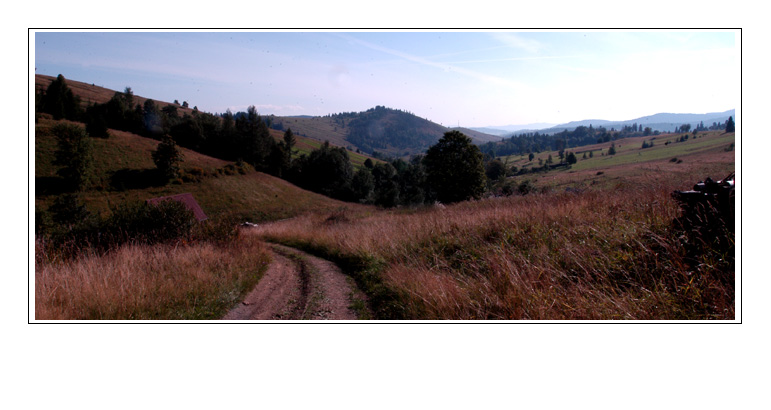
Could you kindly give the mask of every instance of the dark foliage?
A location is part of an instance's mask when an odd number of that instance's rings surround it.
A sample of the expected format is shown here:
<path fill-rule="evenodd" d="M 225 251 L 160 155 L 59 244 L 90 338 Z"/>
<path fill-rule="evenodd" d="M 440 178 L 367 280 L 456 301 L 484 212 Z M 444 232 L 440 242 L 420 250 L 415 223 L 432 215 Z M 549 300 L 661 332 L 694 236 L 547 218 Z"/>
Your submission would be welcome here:
<path fill-rule="evenodd" d="M 169 135 L 165 135 L 162 140 L 158 145 L 156 150 L 152 154 L 152 158 L 156 166 L 161 177 L 168 181 L 178 178 L 180 169 L 179 165 L 182 160 L 182 154 L 174 141 Z"/>
<path fill-rule="evenodd" d="M 377 150 L 397 149 L 401 150 L 414 149 L 422 150 L 429 146 L 437 141 L 437 135 L 441 132 L 439 126 L 435 127 L 424 119 L 403 111 L 391 109 L 382 106 L 378 106 L 355 116 L 348 125 L 348 140 L 368 153 Z M 339 114 L 340 119 L 346 114 Z"/>
<path fill-rule="evenodd" d="M 295 183 L 307 189 L 332 197 L 345 200 L 354 200 L 351 188 L 351 183 L 354 174 L 352 165 L 345 149 L 330 146 L 329 142 L 325 142 L 320 149 L 315 150 L 309 155 L 296 160 L 292 177 Z"/>
<path fill-rule="evenodd" d="M 479 198 L 485 191 L 486 179 L 482 153 L 472 142 L 470 138 L 457 131 L 446 132 L 438 143 L 429 149 L 423 161 L 426 168 L 427 183 L 436 194 L 437 200 L 444 203 L 450 203 Z"/>
<path fill-rule="evenodd" d="M 580 126 L 571 131 L 566 130 L 552 135 L 535 132 L 516 135 L 499 142 L 489 142 L 480 146 L 481 152 L 494 156 L 522 155 L 554 150 L 556 151 L 604 142 L 608 142 L 623 138 L 646 135 L 650 135 L 651 129 L 644 130 L 642 126 L 635 124 L 623 127 L 619 130 L 608 130 L 604 127 Z"/>
<path fill-rule="evenodd" d="M 735 132 L 735 124 L 733 119 L 731 115 L 726 122 L 725 132 Z"/>
<path fill-rule="evenodd" d="M 64 77 L 60 73 L 56 79 L 51 82 L 45 92 L 42 98 L 41 107 L 42 112 L 50 114 L 57 120 L 62 119 L 77 120 L 80 113 L 80 101 L 72 92 L 67 85 Z"/>
<path fill-rule="evenodd" d="M 57 149 L 54 164 L 62 167 L 57 170 L 57 174 L 63 179 L 63 183 L 67 190 L 83 190 L 88 186 L 91 180 L 93 169 L 93 144 L 88 135 L 82 127 L 75 125 L 62 123 L 54 126 L 52 130 L 57 139 Z"/>

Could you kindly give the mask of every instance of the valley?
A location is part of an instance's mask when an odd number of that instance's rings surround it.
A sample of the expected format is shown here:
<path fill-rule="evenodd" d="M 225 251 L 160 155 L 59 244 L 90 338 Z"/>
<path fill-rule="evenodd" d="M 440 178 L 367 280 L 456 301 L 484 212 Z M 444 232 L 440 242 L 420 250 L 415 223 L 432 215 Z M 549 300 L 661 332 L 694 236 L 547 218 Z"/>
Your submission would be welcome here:
<path fill-rule="evenodd" d="M 479 197 L 439 204 L 421 175 L 423 163 L 409 159 L 441 141 L 451 131 L 406 112 L 378 106 L 369 111 L 323 117 L 260 117 L 270 124 L 269 137 L 279 145 L 290 128 L 296 137 L 288 163 L 294 164 L 328 151 L 348 160 L 349 185 L 355 175 L 376 177 L 368 194 L 353 200 L 316 193 L 260 167 L 262 163 L 215 157 L 181 146 L 178 178 L 163 182 L 157 179 L 153 155 L 160 142 L 151 136 L 110 128 L 108 138 L 89 138 L 93 147 L 93 177 L 85 190 L 73 191 L 62 188 L 61 166 L 57 160 L 57 125 L 66 124 L 86 129 L 87 121 L 56 119 L 45 113 L 36 114 L 34 172 L 36 232 L 35 249 L 35 319 L 40 320 L 88 320 L 271 319 L 486 320 L 734 320 L 736 289 L 733 231 L 728 249 L 698 243 L 672 223 L 682 212 L 670 193 L 687 189 L 709 176 L 716 180 L 736 171 L 736 156 L 742 145 L 733 132 L 722 130 L 637 135 L 562 149 L 543 148 L 537 152 L 482 158 L 486 167 L 497 158 L 505 172 L 485 179 L 485 192 Z M 347 293 L 362 293 L 345 301 L 358 316 L 283 314 L 289 299 L 311 301 L 313 294 L 300 286 L 287 290 L 288 298 L 266 316 L 228 312 L 259 304 L 246 296 L 261 285 L 278 263 L 297 276 L 315 256 L 334 263 L 349 280 Z M 168 243 L 108 243 L 102 248 L 77 238 L 98 238 L 99 228 L 121 212 L 121 205 L 181 193 L 191 193 L 211 219 Z M 83 105 L 108 103 L 116 92 L 66 80 Z M 61 199 L 71 195 L 77 202 L 83 221 L 59 222 Z M 179 106 L 180 118 L 198 118 L 204 114 Z M 476 136 L 475 143 L 501 141 L 501 137 Z M 577 161 L 559 166 L 562 156 L 573 153 Z M 42 90 L 54 79 L 38 76 L 36 82 Z M 404 132 L 395 127 L 400 124 L 414 124 Z M 386 189 L 396 190 L 393 197 L 385 197 Z M 135 96 L 138 106 L 149 99 Z M 237 228 L 246 221 L 257 227 Z M 175 105 L 157 101 L 158 108 Z"/>

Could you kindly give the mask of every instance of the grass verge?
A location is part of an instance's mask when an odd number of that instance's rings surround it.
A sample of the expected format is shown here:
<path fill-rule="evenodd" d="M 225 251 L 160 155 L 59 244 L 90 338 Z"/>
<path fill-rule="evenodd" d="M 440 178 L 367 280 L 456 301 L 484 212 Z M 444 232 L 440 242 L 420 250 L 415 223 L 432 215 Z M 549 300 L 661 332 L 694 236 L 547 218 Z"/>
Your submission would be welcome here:
<path fill-rule="evenodd" d="M 49 258 L 41 244 L 36 250 L 35 279 L 35 319 L 41 320 L 213 320 L 221 317 L 250 291 L 263 275 L 270 261 L 270 254 L 262 242 L 249 238 L 226 245 L 218 245 L 206 242 L 183 246 L 165 245 L 124 245 L 105 254 L 84 252 L 76 258 L 65 260 Z"/>

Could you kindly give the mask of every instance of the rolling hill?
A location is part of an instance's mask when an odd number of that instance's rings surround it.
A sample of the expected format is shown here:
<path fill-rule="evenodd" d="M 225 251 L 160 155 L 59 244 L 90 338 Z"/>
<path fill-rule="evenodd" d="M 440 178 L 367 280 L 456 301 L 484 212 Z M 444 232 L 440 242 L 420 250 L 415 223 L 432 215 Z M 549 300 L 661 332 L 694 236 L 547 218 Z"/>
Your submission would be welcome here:
<path fill-rule="evenodd" d="M 96 183 L 80 195 L 90 211 L 101 214 L 109 213 L 111 206 L 128 201 L 143 201 L 151 198 L 189 192 L 194 196 L 209 217 L 233 216 L 241 220 L 256 222 L 288 218 L 310 211 L 321 212 L 360 206 L 342 202 L 300 188 L 284 180 L 246 168 L 241 170 L 233 164 L 183 148 L 182 179 L 167 185 L 155 183 L 152 174 L 155 168 L 150 153 L 159 144 L 156 140 L 121 131 L 111 130 L 111 137 L 107 139 L 93 139 Z M 53 164 L 56 141 L 49 129 L 59 121 L 44 117 L 39 120 L 35 130 L 35 211 L 46 211 L 60 193 L 60 181 L 56 173 L 57 167 Z"/>
<path fill-rule="evenodd" d="M 434 144 L 450 129 L 405 111 L 378 106 L 361 112 L 331 114 L 323 117 L 301 116 L 266 116 L 274 130 L 281 131 L 291 129 L 298 138 L 298 142 L 307 146 L 318 145 L 304 140 L 308 139 L 322 142 L 328 141 L 333 145 L 347 148 L 355 165 L 359 165 L 366 159 L 366 155 L 376 151 L 392 156 L 407 156 L 421 153 Z M 92 84 L 66 79 L 67 83 L 84 107 L 93 103 L 103 104 L 110 100 L 116 91 Z M 482 132 L 464 128 L 459 130 L 472 138 L 475 143 L 482 143 L 500 140 L 500 137 Z M 37 74 L 35 78 L 35 91 L 45 90 L 55 77 Z M 196 110 L 171 103 L 154 100 L 159 108 L 169 105 L 175 105 L 180 115 L 191 114 Z M 135 95 L 135 101 L 140 104 L 144 103 L 148 98 Z M 361 158 L 354 154 L 365 155 Z"/>
<path fill-rule="evenodd" d="M 350 150 L 371 153 L 375 151 L 392 156 L 407 156 L 421 153 L 434 144 L 447 132 L 451 129 L 427 120 L 405 111 L 379 106 L 357 113 L 342 113 L 319 117 L 272 117 L 273 126 L 282 129 L 292 128 L 293 133 L 319 141 L 329 140 L 331 144 L 346 147 Z M 476 143 L 498 141 L 500 137 L 469 129 L 464 128 L 459 130 L 470 137 Z"/>
<path fill-rule="evenodd" d="M 284 122 L 288 126 L 271 130 L 271 135 L 277 140 L 281 140 L 283 136 L 283 129 L 291 127 L 293 131 L 297 128 L 311 129 L 310 133 L 318 138 L 310 138 L 306 135 L 295 133 L 297 141 L 295 156 L 309 153 L 314 149 L 320 148 L 321 142 L 328 140 L 333 146 L 348 147 L 350 160 L 357 169 L 368 159 L 377 162 L 378 160 L 365 154 L 355 152 L 355 148 L 346 143 L 345 139 L 338 136 L 332 128 L 325 127 L 323 121 L 317 121 L 312 119 L 322 117 L 313 117 L 307 116 L 279 118 L 272 116 L 265 116 L 264 118 L 275 125 Z M 106 104 L 118 91 L 105 88 L 97 85 L 66 79 L 67 84 L 75 96 L 79 98 L 83 109 L 94 103 L 101 104 Z M 178 104 L 154 100 L 159 109 L 168 106 L 175 106 L 179 116 L 192 115 L 198 110 L 193 108 L 185 107 Z M 35 92 L 45 91 L 48 86 L 55 78 L 51 76 L 36 74 L 35 79 Z M 141 105 L 150 98 L 134 95 L 134 101 Z M 297 120 L 296 124 L 293 120 Z"/>

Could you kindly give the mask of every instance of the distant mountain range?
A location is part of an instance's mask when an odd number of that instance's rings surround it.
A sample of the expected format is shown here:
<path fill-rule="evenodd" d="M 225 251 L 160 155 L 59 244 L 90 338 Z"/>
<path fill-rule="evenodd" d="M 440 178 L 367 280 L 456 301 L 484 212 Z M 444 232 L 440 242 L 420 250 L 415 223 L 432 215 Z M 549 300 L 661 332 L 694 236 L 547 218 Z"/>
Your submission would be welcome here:
<path fill-rule="evenodd" d="M 484 127 L 471 129 L 505 137 L 536 131 L 542 134 L 555 134 L 565 130 L 571 131 L 580 126 L 604 127 L 609 130 L 613 128 L 618 130 L 624 126 L 636 124 L 640 126 L 649 127 L 654 131 L 665 132 L 669 131 L 674 132 L 676 128 L 684 124 L 689 124 L 694 128 L 702 121 L 706 127 L 716 123 L 724 123 L 730 116 L 735 118 L 735 109 L 726 111 L 701 114 L 688 114 L 662 113 L 621 121 L 612 121 L 597 119 L 584 120 L 555 125 L 551 124 L 535 124 L 523 125 L 518 129 L 512 129 L 517 126 Z M 509 131 L 499 132 L 503 130 Z"/>
<path fill-rule="evenodd" d="M 558 124 L 550 123 L 531 123 L 533 124 L 517 125 L 509 125 L 485 127 L 473 127 L 470 129 L 484 133 L 498 136 L 511 135 L 512 132 L 517 131 L 539 130 L 555 126 Z"/>

